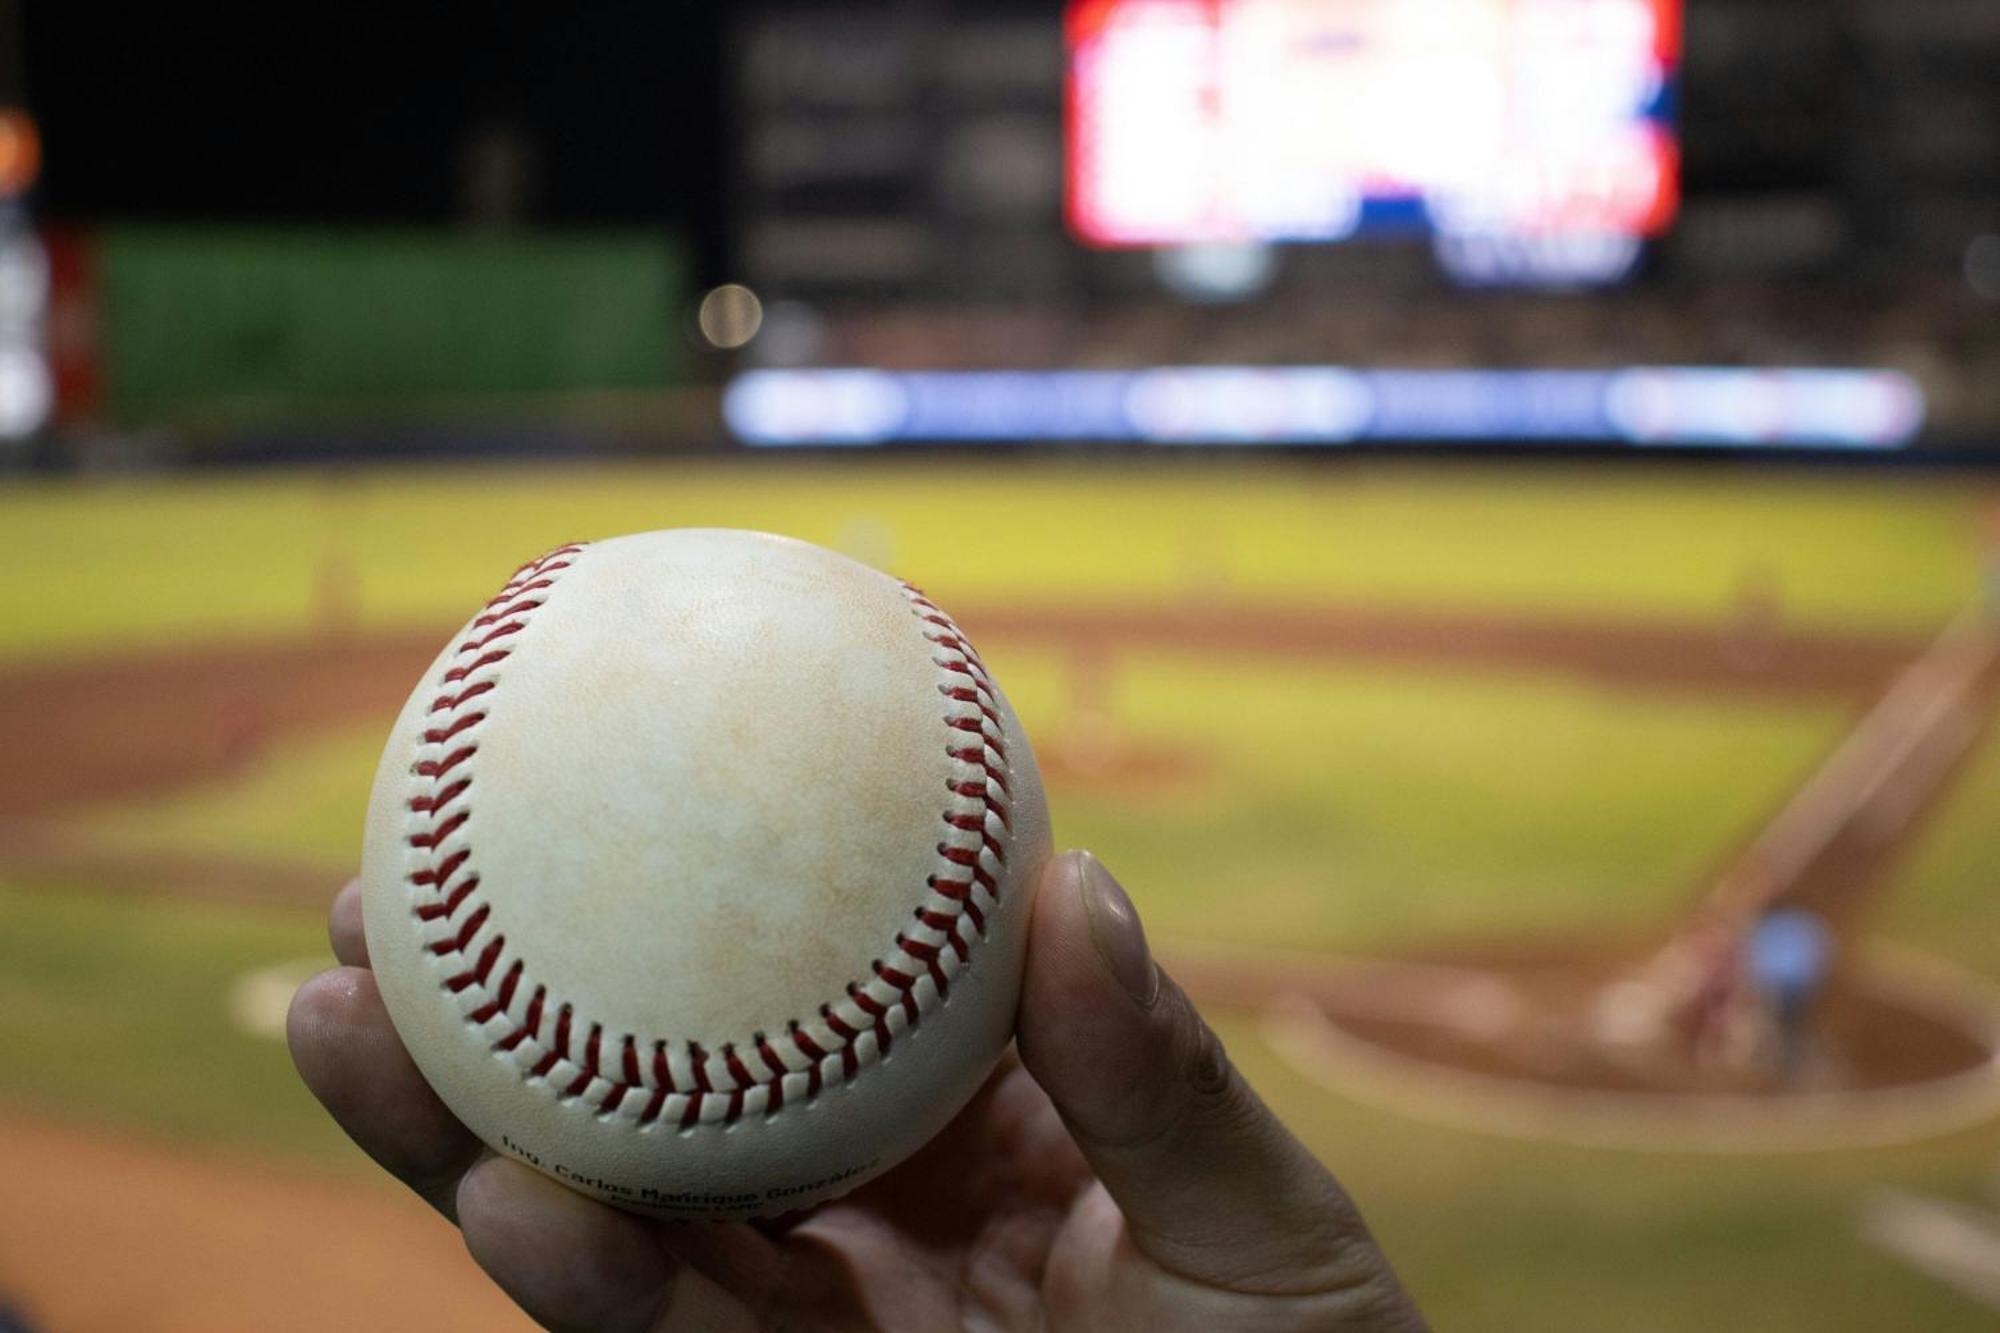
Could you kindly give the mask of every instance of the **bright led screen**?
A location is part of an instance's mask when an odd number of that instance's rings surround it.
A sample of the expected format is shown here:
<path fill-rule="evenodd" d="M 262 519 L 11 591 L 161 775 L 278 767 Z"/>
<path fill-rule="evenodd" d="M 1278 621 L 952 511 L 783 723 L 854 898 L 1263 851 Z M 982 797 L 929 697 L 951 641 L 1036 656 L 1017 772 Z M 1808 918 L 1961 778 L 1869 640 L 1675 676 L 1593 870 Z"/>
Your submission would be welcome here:
<path fill-rule="evenodd" d="M 1540 238 L 1657 235 L 1675 211 L 1678 155 L 1671 124 L 1671 99 L 1679 49 L 1680 0 L 1074 0 L 1066 16 L 1070 56 L 1068 204 L 1073 231 L 1099 246 L 1335 240 L 1366 231 L 1423 230 L 1450 236 Z"/>

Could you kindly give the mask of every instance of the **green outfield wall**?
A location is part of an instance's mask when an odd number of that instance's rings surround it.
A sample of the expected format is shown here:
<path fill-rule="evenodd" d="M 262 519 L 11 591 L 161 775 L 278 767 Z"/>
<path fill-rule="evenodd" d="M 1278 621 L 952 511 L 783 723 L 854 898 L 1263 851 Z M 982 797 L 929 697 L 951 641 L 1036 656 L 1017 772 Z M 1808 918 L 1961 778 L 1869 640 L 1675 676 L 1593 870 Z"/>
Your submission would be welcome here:
<path fill-rule="evenodd" d="M 411 410 L 433 403 L 666 386 L 683 377 L 687 347 L 677 324 L 691 281 L 684 250 L 669 236 L 652 232 L 549 233 L 490 237 L 443 232 L 114 226 L 97 236 L 99 332 L 104 412 L 126 425 L 332 410 Z"/>

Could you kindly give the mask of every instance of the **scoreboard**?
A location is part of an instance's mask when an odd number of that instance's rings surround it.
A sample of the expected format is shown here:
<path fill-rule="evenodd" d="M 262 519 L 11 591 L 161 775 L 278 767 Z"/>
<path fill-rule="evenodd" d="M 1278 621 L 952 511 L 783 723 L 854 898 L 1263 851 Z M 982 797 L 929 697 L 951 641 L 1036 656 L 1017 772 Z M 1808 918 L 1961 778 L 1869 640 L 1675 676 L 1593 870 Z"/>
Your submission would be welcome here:
<path fill-rule="evenodd" d="M 1680 0 L 1073 0 L 1067 12 L 1067 210 L 1071 232 L 1089 245 L 1123 247 L 1259 241 L 1330 241 L 1370 232 L 1416 231 L 1463 237 L 1652 236 L 1663 231 L 1675 212 L 1678 160 L 1670 113 L 1680 44 Z"/>

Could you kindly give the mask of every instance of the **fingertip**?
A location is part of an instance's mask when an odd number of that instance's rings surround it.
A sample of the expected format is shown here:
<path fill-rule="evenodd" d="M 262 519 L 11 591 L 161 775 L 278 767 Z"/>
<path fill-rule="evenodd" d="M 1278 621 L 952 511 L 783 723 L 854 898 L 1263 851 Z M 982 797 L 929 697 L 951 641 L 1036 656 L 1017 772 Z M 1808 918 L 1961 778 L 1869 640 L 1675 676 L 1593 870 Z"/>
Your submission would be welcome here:
<path fill-rule="evenodd" d="M 365 1022 L 369 1003 L 360 969 L 342 966 L 318 973 L 302 984 L 292 997 L 286 1016 L 287 1044 L 298 1069 L 310 1088 L 323 1073 L 328 1057 L 333 1054 L 342 1030 L 356 1022 Z M 365 981 L 372 985 L 372 976 Z"/>
<path fill-rule="evenodd" d="M 352 879 L 340 890 L 334 899 L 329 912 L 329 937 L 335 958 L 344 965 L 356 967 L 369 967 L 369 959 L 363 919 L 362 887 L 360 879 Z"/>
<path fill-rule="evenodd" d="M 1081 907 L 1080 888 L 1085 865 L 1096 858 L 1088 850 L 1068 849 L 1053 856 L 1041 870 L 1034 902 L 1032 928 L 1042 932 L 1052 929 L 1061 932 L 1064 920 L 1073 917 Z"/>
<path fill-rule="evenodd" d="M 467 1247 L 475 1262 L 535 1320 L 554 1330 L 642 1330 L 651 1326 L 671 1297 L 678 1267 L 644 1221 L 582 1195 L 511 1159 L 486 1155 L 464 1174 L 457 1188 L 457 1212 Z"/>
<path fill-rule="evenodd" d="M 1137 908 L 1116 878 L 1093 854 L 1081 853 L 1078 867 L 1080 892 L 1092 942 L 1101 961 L 1119 987 L 1142 1009 L 1152 1007 L 1160 992 L 1160 971 L 1153 958 Z"/>
<path fill-rule="evenodd" d="M 1158 993 L 1158 971 L 1150 956 L 1136 910 L 1099 860 L 1086 851 L 1068 851 L 1053 859 L 1042 876 L 1033 917 L 1017 1029 L 1021 1059 L 1066 1117 L 1086 1115 L 1095 1094 L 1116 1084 L 1133 1051 L 1132 1040 Z"/>
<path fill-rule="evenodd" d="M 377 1162 L 451 1217 L 452 1193 L 460 1175 L 481 1150 L 478 1140 L 459 1122 L 424 1079 L 396 1033 L 371 972 L 359 967 L 338 967 L 313 977 L 296 992 L 287 1016 L 288 1045 L 301 1079 L 347 1134 Z"/>
<path fill-rule="evenodd" d="M 1052 1011 L 1064 1013 L 1080 1003 L 1090 1003 L 1101 997 L 1109 975 L 1096 942 L 1086 897 L 1093 870 L 1102 871 L 1101 863 L 1088 851 L 1070 850 L 1052 858 L 1041 877 L 1030 924 L 1028 955 L 1020 1019 L 1024 1027 Z"/>

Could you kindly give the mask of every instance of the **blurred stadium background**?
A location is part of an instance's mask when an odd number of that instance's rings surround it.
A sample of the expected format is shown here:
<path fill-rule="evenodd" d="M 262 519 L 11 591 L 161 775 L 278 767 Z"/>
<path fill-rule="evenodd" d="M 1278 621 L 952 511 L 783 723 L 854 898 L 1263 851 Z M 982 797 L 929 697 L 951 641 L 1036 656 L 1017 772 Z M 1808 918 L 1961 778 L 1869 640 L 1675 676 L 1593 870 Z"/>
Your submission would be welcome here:
<path fill-rule="evenodd" d="M 831 545 L 920 582 L 967 626 L 1019 704 L 1050 773 L 1060 839 L 1106 856 L 1264 1094 L 1347 1181 L 1439 1327 L 1668 1330 L 1985 1329 L 2000 1309 L 2000 750 L 1992 736 L 2000 532 L 2000 8 L 1935 0 L 928 0 L 471 11 L 354 5 L 316 19 L 0 0 L 0 1033 L 0 1315 L 38 1330 L 513 1326 L 447 1231 L 374 1175 L 296 1084 L 279 1035 L 289 989 L 326 960 L 321 910 L 355 860 L 367 784 L 389 717 L 442 637 L 518 560 L 564 540 L 682 524 L 763 527 Z M 1805 908 L 1836 932 L 1839 960 L 1796 1069 L 1742 964 L 1754 925 L 1776 908 Z"/>

